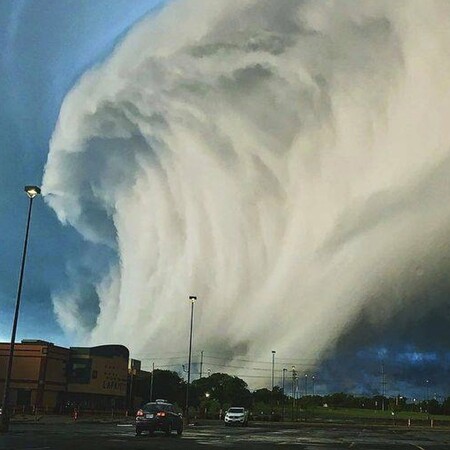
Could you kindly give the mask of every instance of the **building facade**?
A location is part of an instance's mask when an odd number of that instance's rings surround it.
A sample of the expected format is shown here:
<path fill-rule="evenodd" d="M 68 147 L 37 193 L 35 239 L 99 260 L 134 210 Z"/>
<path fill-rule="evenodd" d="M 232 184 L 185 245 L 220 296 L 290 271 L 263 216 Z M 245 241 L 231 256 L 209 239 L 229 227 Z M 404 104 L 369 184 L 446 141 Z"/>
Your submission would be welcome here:
<path fill-rule="evenodd" d="M 38 410 L 57 412 L 75 408 L 80 409 L 102 410 L 114 408 L 123 410 L 126 406 L 129 351 L 123 345 L 105 345 L 89 348 L 80 347 L 64 348 L 45 341 L 33 340 L 25 340 L 15 345 L 11 379 L 9 400 L 12 407 L 28 412 Z M 0 394 L 3 394 L 7 365 L 10 349 L 10 343 L 0 343 Z"/>
<path fill-rule="evenodd" d="M 126 405 L 127 385 L 129 352 L 127 348 L 121 345 L 105 345 L 91 348 L 70 347 L 70 357 L 68 369 L 68 380 L 67 401 L 82 408 L 93 409 L 124 409 Z"/>
<path fill-rule="evenodd" d="M 10 400 L 11 404 L 27 411 L 35 407 L 50 409 L 63 402 L 67 389 L 67 383 L 66 370 L 69 359 L 69 349 L 57 346 L 51 343 L 43 341 L 29 341 L 25 340 L 15 345 L 10 387 Z M 0 343 L 0 392 L 3 393 L 6 372 L 10 349 L 10 343 Z"/>

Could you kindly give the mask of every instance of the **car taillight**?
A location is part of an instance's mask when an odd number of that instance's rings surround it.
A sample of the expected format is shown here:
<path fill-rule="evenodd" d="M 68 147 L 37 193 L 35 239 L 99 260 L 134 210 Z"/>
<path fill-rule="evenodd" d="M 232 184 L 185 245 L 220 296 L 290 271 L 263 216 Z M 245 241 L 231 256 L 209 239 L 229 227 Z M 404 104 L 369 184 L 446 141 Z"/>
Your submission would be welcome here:
<path fill-rule="evenodd" d="M 144 416 L 144 411 L 141 409 L 137 411 L 136 416 L 140 416 L 138 417 Z"/>
<path fill-rule="evenodd" d="M 158 411 L 157 416 L 162 417 L 166 416 L 166 412 L 162 411 L 160 412 L 159 413 Z"/>

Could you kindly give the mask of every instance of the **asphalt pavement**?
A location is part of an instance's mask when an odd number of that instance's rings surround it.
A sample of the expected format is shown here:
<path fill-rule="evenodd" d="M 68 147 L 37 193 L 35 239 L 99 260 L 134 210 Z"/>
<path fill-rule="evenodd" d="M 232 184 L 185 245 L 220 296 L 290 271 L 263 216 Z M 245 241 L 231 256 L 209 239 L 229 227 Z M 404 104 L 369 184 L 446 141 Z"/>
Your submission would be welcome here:
<path fill-rule="evenodd" d="M 174 433 L 170 438 L 162 434 L 136 436 L 132 425 L 128 423 L 118 424 L 91 424 L 83 423 L 61 424 L 12 424 L 10 432 L 0 436 L 0 450 L 124 450 L 129 449 L 176 450 L 228 448 L 241 449 L 271 449 L 277 446 L 284 449 L 327 450 L 354 449 L 381 450 L 450 450 L 450 431 L 429 429 L 417 430 L 410 429 L 368 428 L 353 426 L 348 427 L 310 426 L 292 428 L 270 427 L 260 427 L 230 428 L 222 425 L 206 426 L 189 426 L 180 438 Z"/>

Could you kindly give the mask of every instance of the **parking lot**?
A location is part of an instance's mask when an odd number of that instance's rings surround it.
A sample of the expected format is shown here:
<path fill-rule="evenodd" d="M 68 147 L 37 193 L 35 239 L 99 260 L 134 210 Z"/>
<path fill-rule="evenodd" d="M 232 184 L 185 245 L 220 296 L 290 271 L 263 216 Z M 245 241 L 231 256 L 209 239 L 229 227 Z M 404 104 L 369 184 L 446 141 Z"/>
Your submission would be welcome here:
<path fill-rule="evenodd" d="M 220 425 L 188 427 L 180 438 L 175 434 L 171 437 L 156 434 L 152 436 L 144 435 L 136 437 L 132 424 L 13 424 L 8 435 L 0 435 L 0 450 L 45 450 L 134 449 L 179 449 L 224 448 L 267 449 L 274 447 L 319 450 L 345 449 L 396 450 L 411 449 L 428 450 L 448 450 L 450 446 L 450 431 L 433 429 L 414 430 L 385 428 L 379 427 L 367 428 L 355 426 L 335 426 L 319 425 L 288 428 L 274 425 L 270 426 L 250 426 L 246 428 L 231 428 Z"/>

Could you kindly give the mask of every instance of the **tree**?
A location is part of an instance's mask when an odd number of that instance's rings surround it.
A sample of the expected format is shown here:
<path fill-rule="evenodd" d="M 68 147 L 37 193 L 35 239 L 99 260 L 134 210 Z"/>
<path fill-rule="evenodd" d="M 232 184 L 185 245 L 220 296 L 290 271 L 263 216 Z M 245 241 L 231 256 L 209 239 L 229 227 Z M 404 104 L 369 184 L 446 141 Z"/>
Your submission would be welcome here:
<path fill-rule="evenodd" d="M 175 371 L 155 369 L 153 373 L 153 400 L 158 399 L 165 399 L 172 403 L 175 403 L 182 406 L 184 403 L 186 388 L 186 384 Z"/>
<path fill-rule="evenodd" d="M 450 397 L 447 397 L 443 402 L 442 408 L 443 414 L 450 415 Z"/>
<path fill-rule="evenodd" d="M 442 408 L 438 401 L 436 399 L 432 399 L 427 402 L 427 410 L 429 414 L 442 414 Z"/>
<path fill-rule="evenodd" d="M 270 404 L 271 396 L 271 392 L 269 389 L 265 388 L 260 388 L 262 389 L 255 390 L 252 395 L 254 403 L 259 403 Z"/>
<path fill-rule="evenodd" d="M 195 406 L 199 406 L 202 399 L 205 397 L 206 393 L 209 393 L 211 399 L 217 401 L 222 408 L 232 405 L 248 407 L 251 405 L 252 401 L 250 392 L 245 381 L 235 376 L 231 376 L 227 374 L 219 373 L 214 373 L 211 376 L 199 379 L 192 382 L 192 404 Z"/>
<path fill-rule="evenodd" d="M 359 400 L 352 395 L 341 392 L 339 393 L 334 393 L 330 395 L 324 396 L 324 400 L 329 406 L 338 407 L 359 407 Z"/>

